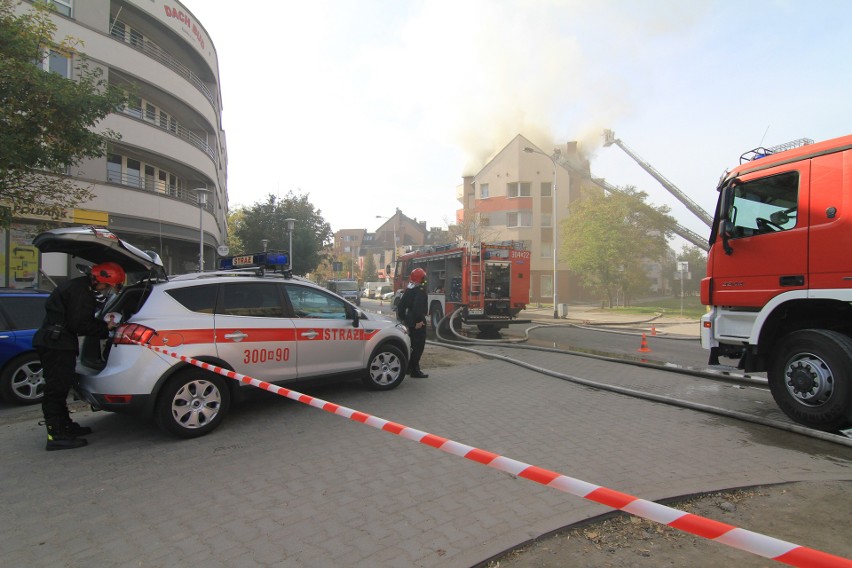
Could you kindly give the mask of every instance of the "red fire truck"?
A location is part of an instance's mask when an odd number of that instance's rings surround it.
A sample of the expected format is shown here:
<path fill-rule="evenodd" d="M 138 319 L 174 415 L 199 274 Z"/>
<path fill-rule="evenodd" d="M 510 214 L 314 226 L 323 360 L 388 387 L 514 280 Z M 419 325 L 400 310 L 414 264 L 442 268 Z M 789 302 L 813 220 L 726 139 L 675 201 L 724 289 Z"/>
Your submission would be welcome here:
<path fill-rule="evenodd" d="M 710 350 L 710 363 L 718 363 L 719 356 L 740 358 L 739 367 L 748 372 L 766 371 L 774 401 L 792 420 L 820 430 L 841 430 L 852 427 L 852 240 L 852 135 L 814 144 L 804 139 L 771 149 L 758 148 L 741 155 L 741 164 L 722 177 L 718 186 L 719 198 L 711 234 L 706 277 L 701 283 L 701 300 L 711 308 L 701 321 L 702 346 Z"/>
<path fill-rule="evenodd" d="M 462 308 L 456 319 L 471 325 L 477 325 L 481 331 L 493 331 L 506 327 L 511 323 L 524 323 L 514 318 L 526 307 L 529 300 L 530 251 L 524 250 L 521 242 L 503 242 L 462 245 L 442 245 L 408 253 L 398 258 L 394 278 L 394 287 L 396 291 L 404 290 L 412 270 L 422 268 L 426 271 L 430 322 L 435 330 L 444 316 Z"/>

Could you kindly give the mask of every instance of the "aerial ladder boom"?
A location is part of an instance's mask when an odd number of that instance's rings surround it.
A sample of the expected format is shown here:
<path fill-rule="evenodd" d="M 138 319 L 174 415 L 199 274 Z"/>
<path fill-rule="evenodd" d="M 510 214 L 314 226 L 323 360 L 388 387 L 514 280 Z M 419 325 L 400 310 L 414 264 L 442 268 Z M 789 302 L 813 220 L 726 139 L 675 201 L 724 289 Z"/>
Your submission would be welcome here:
<path fill-rule="evenodd" d="M 705 223 L 708 227 L 712 227 L 713 220 L 711 216 L 648 163 L 641 158 L 636 154 L 619 139 L 615 138 L 614 132 L 608 129 L 604 131 L 604 146 L 607 147 L 613 144 L 617 145 L 662 185 L 696 216 Z"/>
<path fill-rule="evenodd" d="M 673 232 L 695 246 L 707 252 L 709 249 L 708 239 L 689 229 L 677 223 L 676 222 L 672 230 Z M 624 195 L 628 195 L 628 193 L 602 179 L 598 179 L 592 178 L 592 182 L 609 192 L 619 193 Z"/>
<path fill-rule="evenodd" d="M 589 173 L 585 173 L 581 170 L 573 166 L 569 160 L 557 153 L 553 156 L 559 164 L 570 172 L 588 178 L 594 184 L 611 193 L 616 193 L 628 195 L 628 193 L 613 185 L 607 182 L 602 178 L 596 178 Z M 689 229 L 677 223 L 671 229 L 676 234 L 700 249 L 705 251 L 709 250 L 708 239 Z"/>

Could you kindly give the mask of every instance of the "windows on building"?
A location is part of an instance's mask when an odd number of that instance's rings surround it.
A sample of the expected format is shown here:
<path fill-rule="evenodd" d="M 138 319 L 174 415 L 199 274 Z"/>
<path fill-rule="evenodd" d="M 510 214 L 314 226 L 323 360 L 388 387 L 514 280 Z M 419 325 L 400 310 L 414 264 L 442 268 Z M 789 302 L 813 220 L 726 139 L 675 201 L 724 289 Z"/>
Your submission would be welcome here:
<path fill-rule="evenodd" d="M 541 197 L 552 197 L 552 182 L 542 182 L 540 188 L 541 193 Z"/>
<path fill-rule="evenodd" d="M 107 153 L 107 173 L 106 178 L 108 182 L 160 192 L 175 196 L 182 192 L 185 185 L 182 179 L 175 175 L 152 164 L 147 163 L 115 153 Z"/>
<path fill-rule="evenodd" d="M 541 242 L 541 258 L 553 258 L 553 242 Z"/>
<path fill-rule="evenodd" d="M 552 225 L 552 215 L 549 213 L 542 213 L 541 216 L 541 227 L 551 227 Z"/>
<path fill-rule="evenodd" d="M 507 219 L 506 223 L 507 227 L 532 227 L 532 213 L 528 211 L 522 211 L 518 212 L 507 212 Z"/>
<path fill-rule="evenodd" d="M 36 63 L 37 67 L 49 72 L 58 74 L 64 78 L 71 79 L 71 59 L 70 55 L 55 49 L 44 50 L 42 55 L 42 59 Z"/>
<path fill-rule="evenodd" d="M 540 297 L 545 298 L 549 297 L 553 298 L 553 279 L 552 274 L 541 274 L 540 277 Z"/>
<path fill-rule="evenodd" d="M 58 13 L 65 16 L 70 17 L 72 16 L 72 9 L 73 7 L 72 0 L 51 0 L 50 4 L 51 3 Z"/>
<path fill-rule="evenodd" d="M 531 184 L 528 182 L 511 182 L 507 184 L 507 196 L 511 198 L 518 197 L 531 197 Z"/>
<path fill-rule="evenodd" d="M 481 184 L 480 185 L 480 198 L 484 199 L 489 197 L 489 184 L 485 183 Z"/>

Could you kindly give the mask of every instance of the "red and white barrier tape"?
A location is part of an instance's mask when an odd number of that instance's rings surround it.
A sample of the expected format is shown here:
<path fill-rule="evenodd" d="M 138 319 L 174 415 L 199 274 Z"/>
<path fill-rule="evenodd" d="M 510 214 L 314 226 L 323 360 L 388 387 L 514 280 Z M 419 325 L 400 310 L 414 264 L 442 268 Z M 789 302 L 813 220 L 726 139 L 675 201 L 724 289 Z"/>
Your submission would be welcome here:
<path fill-rule="evenodd" d="M 852 568 L 851 560 L 774 538 L 685 512 L 580 480 L 396 423 L 263 381 L 154 346 L 143 345 L 148 348 L 221 375 L 285 397 L 443 451 L 543 485 L 695 535 L 793 566 L 805 568 Z"/>

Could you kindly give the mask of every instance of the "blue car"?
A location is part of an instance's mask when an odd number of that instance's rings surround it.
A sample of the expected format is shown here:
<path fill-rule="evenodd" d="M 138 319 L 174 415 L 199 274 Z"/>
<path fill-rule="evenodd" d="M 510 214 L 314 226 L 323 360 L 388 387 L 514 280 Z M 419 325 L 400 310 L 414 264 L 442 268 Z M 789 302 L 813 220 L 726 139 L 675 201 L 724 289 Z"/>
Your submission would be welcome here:
<path fill-rule="evenodd" d="M 49 296 L 48 292 L 30 289 L 10 289 L 2 288 L 0 292 L 0 394 L 7 402 L 19 404 L 33 404 L 41 402 L 44 390 L 44 382 L 41 363 L 32 343 L 34 333 L 41 326 L 45 313 L 45 303 Z"/>

